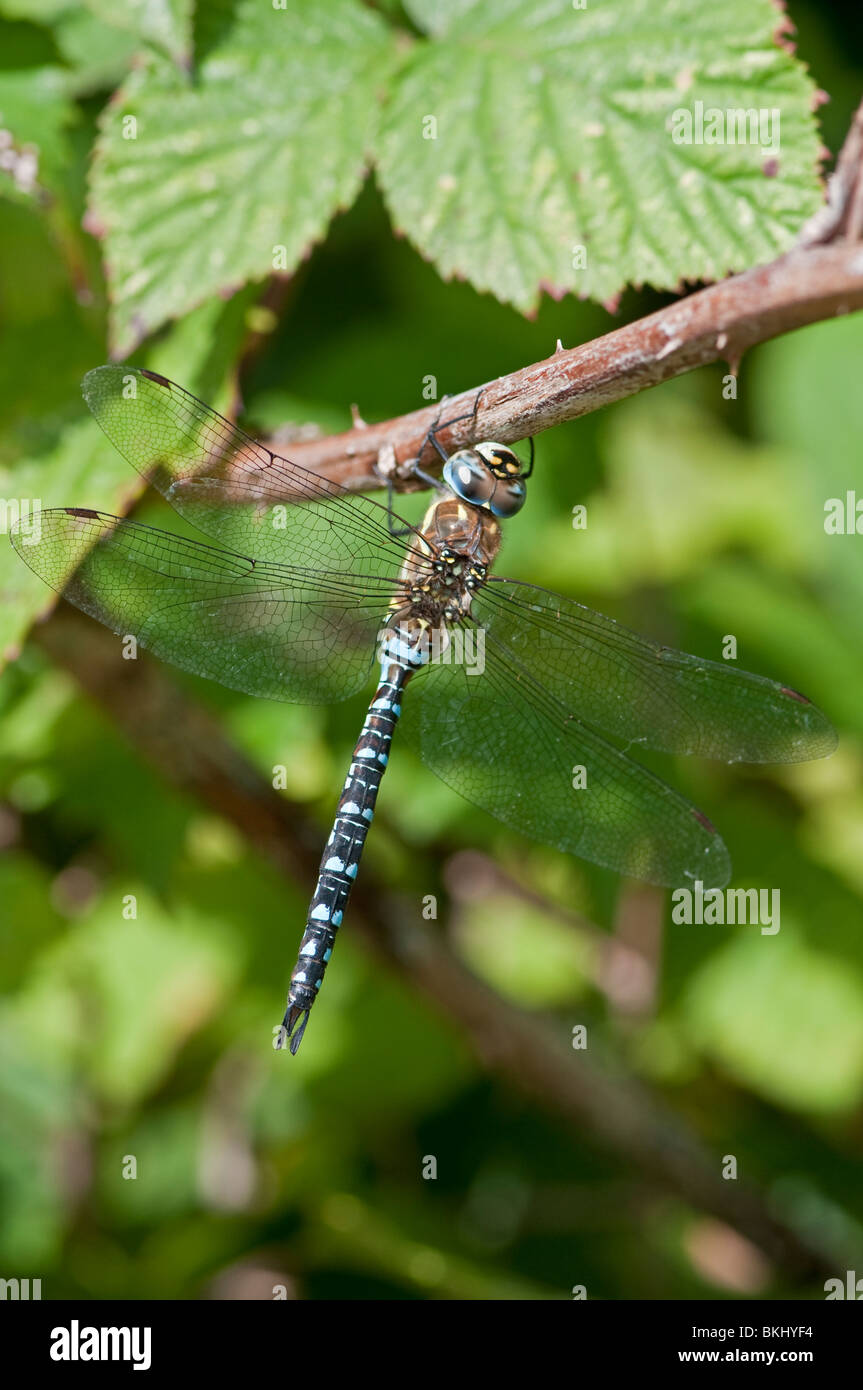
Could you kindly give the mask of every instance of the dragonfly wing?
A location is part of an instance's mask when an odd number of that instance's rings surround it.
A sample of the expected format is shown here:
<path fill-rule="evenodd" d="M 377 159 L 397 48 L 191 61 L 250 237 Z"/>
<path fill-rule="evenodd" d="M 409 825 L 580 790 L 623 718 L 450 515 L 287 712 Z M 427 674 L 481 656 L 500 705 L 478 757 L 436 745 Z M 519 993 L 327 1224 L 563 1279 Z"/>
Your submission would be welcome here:
<path fill-rule="evenodd" d="M 795 762 L 829 755 L 836 747 L 837 734 L 826 717 L 808 698 L 781 684 L 726 663 L 711 662 L 644 639 L 613 620 L 567 598 L 520 581 L 491 579 L 474 601 L 472 613 L 502 647 L 586 722 L 627 744 L 636 743 L 665 752 L 699 755 L 731 762 Z"/>
<path fill-rule="evenodd" d="M 265 559 L 327 571 L 345 569 L 355 573 L 396 577 L 404 557 L 404 545 L 391 536 L 387 509 L 362 494 L 351 494 L 337 484 L 272 453 L 184 389 L 153 372 L 119 365 L 97 367 L 84 378 L 83 393 L 89 408 L 114 446 L 192 525 L 224 546 Z"/>
<path fill-rule="evenodd" d="M 699 879 L 708 887 L 722 886 L 731 875 L 727 848 L 708 820 L 688 801 L 573 716 L 567 708 L 490 636 L 486 635 L 483 671 L 469 675 L 466 664 L 432 664 L 415 677 L 406 696 L 400 727 L 426 763 L 441 779 L 470 801 L 523 834 L 616 871 L 658 884 L 686 886 Z"/>
<path fill-rule="evenodd" d="M 383 624 L 391 585 L 362 578 L 350 587 L 341 573 L 313 575 L 245 557 L 136 523 L 82 508 L 44 510 L 30 536 L 13 531 L 13 545 L 31 569 L 72 603 L 118 634 L 134 636 L 138 643 L 169 663 L 245 693 L 286 701 L 327 702 L 345 699 L 368 681 L 375 652 L 375 636 Z"/>

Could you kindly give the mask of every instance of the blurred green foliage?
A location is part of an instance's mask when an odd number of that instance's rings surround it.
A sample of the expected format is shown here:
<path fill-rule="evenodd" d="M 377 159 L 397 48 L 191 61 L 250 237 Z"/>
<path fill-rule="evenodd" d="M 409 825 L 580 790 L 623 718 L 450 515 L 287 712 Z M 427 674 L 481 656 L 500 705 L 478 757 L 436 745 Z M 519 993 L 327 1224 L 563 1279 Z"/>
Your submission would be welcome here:
<path fill-rule="evenodd" d="M 347 927 L 299 1058 L 269 1051 L 312 884 L 281 880 L 236 830 L 164 785 L 135 748 L 37 647 L 27 645 L 0 683 L 0 1275 L 43 1278 L 43 1297 L 231 1297 L 276 1282 L 307 1298 L 565 1298 L 576 1283 L 598 1298 L 710 1297 L 787 1292 L 784 1273 L 732 1252 L 713 1260 L 705 1219 L 630 1164 L 485 1072 L 449 1023 L 364 954 Z M 863 794 L 862 790 L 863 578 L 859 537 L 824 534 L 823 502 L 860 486 L 862 320 L 857 316 L 817 326 L 761 348 L 743 361 L 736 400 L 724 399 L 721 367 L 703 371 L 541 437 L 529 506 L 509 527 L 499 569 L 572 594 L 650 635 L 717 660 L 725 633 L 737 635 L 739 664 L 807 691 L 838 725 L 841 747 L 829 762 L 781 769 L 652 761 L 720 826 L 735 863 L 735 885 L 780 888 L 783 928 L 772 938 L 751 927 L 674 927 L 661 896 L 653 992 L 635 1008 L 608 986 L 598 965 L 603 938 L 646 945 L 633 930 L 658 914 L 611 874 L 520 840 L 452 794 L 398 746 L 385 782 L 366 863 L 418 920 L 424 893 L 442 893 L 439 931 L 504 998 L 525 998 L 564 1035 L 585 1022 L 601 1053 L 641 1080 L 719 1155 L 732 1154 L 787 1220 L 860 1247 L 863 1197 L 859 1176 L 863 1090 Z M 138 499 L 137 480 L 86 415 L 77 382 L 109 353 L 109 306 L 98 244 L 81 226 L 99 114 L 144 43 L 163 76 L 188 48 L 192 15 L 183 3 L 152 7 L 147 34 L 112 5 L 0 0 L 0 116 L 45 151 L 39 192 L 4 183 L 0 203 L 2 496 L 122 511 Z M 590 302 L 544 300 L 532 321 L 463 282 L 445 283 L 406 241 L 394 239 L 379 191 L 369 183 L 292 279 L 272 329 L 247 353 L 259 283 L 223 298 L 215 282 L 179 303 L 171 237 L 191 267 L 210 250 L 173 230 L 160 244 L 172 289 L 146 324 L 180 313 L 137 357 L 225 408 L 241 361 L 245 420 L 261 432 L 313 420 L 328 428 L 347 427 L 352 400 L 369 420 L 417 407 L 427 375 L 452 392 L 593 337 L 619 322 Z M 289 796 L 308 805 L 324 834 L 362 716 L 362 701 L 322 710 L 265 705 L 168 672 L 212 711 L 261 772 L 286 764 Z M 791 4 L 814 80 L 836 98 L 823 112 L 827 142 L 837 149 L 862 83 L 863 47 L 851 7 Z M 5 546 L 0 559 L 0 649 L 13 658 L 50 597 Z M 195 17 L 197 48 L 218 68 L 231 10 L 225 3 Z M 357 22 L 421 32 L 427 5 L 386 5 Z M 515 881 L 463 873 L 459 850 L 479 851 Z M 122 182 L 103 151 L 97 194 L 122 210 Z M 344 137 L 348 114 L 332 106 L 317 139 Z M 628 292 L 624 319 L 657 307 L 655 295 Z M 177 520 L 147 497 L 136 514 L 173 527 Z M 303 243 L 322 232 L 328 211 L 298 232 Z M 573 530 L 572 507 L 587 504 L 588 530 Z M 437 1157 L 437 1181 L 423 1180 L 425 1156 Z M 114 307 L 130 334 L 134 305 Z"/>

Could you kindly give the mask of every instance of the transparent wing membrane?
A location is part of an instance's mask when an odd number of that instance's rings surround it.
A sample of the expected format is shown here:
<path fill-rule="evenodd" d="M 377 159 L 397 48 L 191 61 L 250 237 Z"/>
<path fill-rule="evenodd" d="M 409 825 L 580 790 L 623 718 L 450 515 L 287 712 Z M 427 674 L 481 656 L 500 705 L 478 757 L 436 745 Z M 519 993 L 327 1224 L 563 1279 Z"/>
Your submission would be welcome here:
<path fill-rule="evenodd" d="M 393 590 L 391 582 L 346 574 L 315 574 L 230 553 L 150 527 L 87 509 L 51 509 L 40 514 L 40 542 L 31 545 L 19 532 L 12 537 L 19 554 L 41 578 L 79 608 L 118 634 L 129 635 L 166 662 L 244 693 L 280 700 L 314 703 L 342 700 L 366 684 L 372 670 L 378 634 Z"/>
<path fill-rule="evenodd" d="M 731 762 L 792 762 L 825 756 L 836 747 L 836 732 L 820 710 L 796 691 L 727 663 L 712 662 L 648 641 L 613 620 L 567 598 L 526 583 L 493 577 L 474 601 L 473 615 L 500 647 L 583 720 L 626 744 L 637 743 L 667 753 L 691 754 Z"/>
<path fill-rule="evenodd" d="M 624 874 L 660 884 L 686 887 L 698 878 L 707 886 L 722 886 L 731 874 L 726 847 L 708 820 L 688 801 L 580 721 L 489 634 L 482 674 L 470 675 L 464 665 L 434 664 L 413 680 L 400 727 L 428 767 L 465 798 L 521 833 Z"/>
<path fill-rule="evenodd" d="M 328 571 L 344 568 L 355 574 L 397 575 L 404 557 L 405 542 L 394 539 L 389 530 L 387 509 L 363 494 L 349 494 L 337 484 L 277 456 L 179 386 L 155 374 L 123 366 L 102 366 L 87 374 L 83 384 L 84 397 L 102 429 L 121 454 L 196 528 L 223 546 L 265 560 Z"/>

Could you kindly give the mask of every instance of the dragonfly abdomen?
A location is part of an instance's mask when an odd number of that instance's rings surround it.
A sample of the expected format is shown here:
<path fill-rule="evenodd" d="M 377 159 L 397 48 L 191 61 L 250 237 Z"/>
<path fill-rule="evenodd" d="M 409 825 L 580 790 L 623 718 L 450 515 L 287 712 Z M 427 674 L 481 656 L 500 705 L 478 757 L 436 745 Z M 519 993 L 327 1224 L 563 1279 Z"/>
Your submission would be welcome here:
<path fill-rule="evenodd" d="M 317 997 L 358 868 L 369 826 L 372 822 L 377 794 L 387 764 L 393 733 L 401 711 L 401 694 L 415 667 L 414 663 L 382 662 L 381 681 L 369 706 L 340 798 L 333 827 L 322 857 L 319 874 L 288 995 L 287 1008 L 277 1046 L 283 1047 L 288 1038 L 293 1055 L 299 1047 L 312 1005 Z"/>

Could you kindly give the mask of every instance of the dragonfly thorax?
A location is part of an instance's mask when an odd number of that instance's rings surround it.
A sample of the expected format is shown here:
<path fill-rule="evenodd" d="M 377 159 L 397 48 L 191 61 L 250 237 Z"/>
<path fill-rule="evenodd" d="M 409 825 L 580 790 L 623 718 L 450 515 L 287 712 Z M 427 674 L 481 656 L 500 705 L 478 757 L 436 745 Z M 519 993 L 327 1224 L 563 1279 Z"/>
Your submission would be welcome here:
<path fill-rule="evenodd" d="M 527 497 L 522 463 L 517 454 L 506 445 L 485 440 L 469 448 L 459 450 L 448 458 L 443 468 L 443 480 L 459 498 L 498 517 L 507 518 L 519 511 Z"/>
<path fill-rule="evenodd" d="M 444 546 L 429 566 L 433 577 L 427 581 L 424 587 L 426 591 L 436 589 L 445 595 L 447 592 L 458 593 L 463 587 L 472 592 L 477 589 L 487 576 L 487 565 L 449 546 Z"/>
<path fill-rule="evenodd" d="M 432 503 L 421 525 L 417 542 L 409 548 L 401 573 L 401 588 L 390 603 L 391 612 L 408 611 L 427 620 L 433 626 L 456 622 L 469 613 L 472 597 L 485 581 L 500 544 L 500 525 L 489 512 L 477 509 L 452 496 L 447 496 Z"/>
<path fill-rule="evenodd" d="M 390 608 L 397 615 L 408 615 L 431 627 L 458 622 L 469 610 L 471 597 L 485 581 L 487 574 L 487 565 L 469 553 L 464 553 L 444 544 L 438 551 L 418 564 L 414 563 L 405 574 L 407 582 L 406 591 L 392 600 Z"/>

